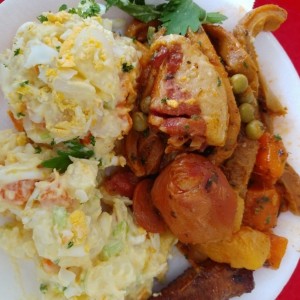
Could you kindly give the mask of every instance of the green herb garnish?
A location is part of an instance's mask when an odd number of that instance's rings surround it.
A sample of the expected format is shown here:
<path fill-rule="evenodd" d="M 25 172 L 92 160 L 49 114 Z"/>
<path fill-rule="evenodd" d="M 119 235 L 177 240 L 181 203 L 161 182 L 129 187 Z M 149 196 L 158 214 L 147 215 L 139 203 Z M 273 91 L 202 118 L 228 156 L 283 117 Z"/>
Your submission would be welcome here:
<path fill-rule="evenodd" d="M 128 73 L 129 72 L 134 68 L 133 65 L 129 64 L 125 62 L 125 63 L 122 64 L 122 70 L 123 72 L 127 72 Z"/>
<path fill-rule="evenodd" d="M 69 13 L 74 14 L 78 14 L 80 17 L 85 18 L 86 18 L 99 15 L 100 13 L 100 7 L 98 3 L 94 0 L 82 0 L 77 8 L 70 8 L 68 11 Z M 66 10 L 67 8 L 67 7 L 63 5 L 61 6 L 62 10 Z"/>
<path fill-rule="evenodd" d="M 29 84 L 29 80 L 27 80 L 22 82 L 19 84 L 21 87 L 25 87 L 24 86 Z"/>
<path fill-rule="evenodd" d="M 281 141 L 282 139 L 282 138 L 279 134 L 275 134 L 274 137 L 275 140 L 277 141 Z"/>
<path fill-rule="evenodd" d="M 165 97 L 161 99 L 161 103 L 164 104 L 166 104 L 168 99 L 169 98 Z"/>
<path fill-rule="evenodd" d="M 16 117 L 17 115 L 17 118 L 21 118 L 25 116 L 25 114 L 21 112 L 17 113 Z"/>
<path fill-rule="evenodd" d="M 116 6 L 130 15 L 139 20 L 146 23 L 153 20 L 158 20 L 162 22 L 162 26 L 166 28 L 166 34 L 180 34 L 185 35 L 189 28 L 194 32 L 198 30 L 202 23 L 221 23 L 228 18 L 227 17 L 217 12 L 207 13 L 204 9 L 200 7 L 191 0 L 169 0 L 165 3 L 156 6 L 147 4 L 143 1 L 131 0 L 132 1 L 120 0 L 106 0 L 107 5 L 106 6 L 108 10 L 112 6 Z"/>
<path fill-rule="evenodd" d="M 36 18 L 42 23 L 48 21 L 48 20 L 47 16 L 43 15 L 41 15 Z"/>
<path fill-rule="evenodd" d="M 74 246 L 74 242 L 72 241 L 70 241 L 67 245 L 67 249 L 68 249 Z"/>
<path fill-rule="evenodd" d="M 22 49 L 18 48 L 14 50 L 14 56 L 16 56 L 20 54 L 21 52 L 21 50 Z"/>
<path fill-rule="evenodd" d="M 90 137 L 90 144 L 93 146 L 95 146 L 96 142 L 96 140 L 94 136 L 92 134 Z"/>
<path fill-rule="evenodd" d="M 42 283 L 41 285 L 40 283 L 40 291 L 44 294 L 47 292 L 48 288 L 47 284 Z"/>
<path fill-rule="evenodd" d="M 66 8 L 68 8 L 66 4 L 62 4 L 59 8 L 59 11 L 64 11 L 68 9 Z"/>
<path fill-rule="evenodd" d="M 69 158 L 71 157 L 87 159 L 91 158 L 94 154 L 94 151 L 86 147 L 80 143 L 79 139 L 74 139 L 63 143 L 63 147 L 62 145 L 58 145 L 57 147 L 62 146 L 60 147 L 62 148 L 57 150 L 57 156 L 48 160 L 42 162 L 41 166 L 48 168 L 56 169 L 57 170 L 61 173 L 65 172 L 67 168 L 71 163 L 72 165 L 72 160 Z"/>

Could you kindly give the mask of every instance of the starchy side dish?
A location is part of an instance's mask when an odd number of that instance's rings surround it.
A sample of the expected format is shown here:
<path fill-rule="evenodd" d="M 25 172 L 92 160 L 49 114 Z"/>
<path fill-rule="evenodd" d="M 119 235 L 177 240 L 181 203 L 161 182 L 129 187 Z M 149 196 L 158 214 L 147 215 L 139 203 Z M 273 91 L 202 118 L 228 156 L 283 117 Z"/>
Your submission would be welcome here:
<path fill-rule="evenodd" d="M 207 12 L 190 0 L 171 0 L 159 5 L 149 5 L 142 1 L 109 0 L 103 5 L 91 0 L 82 0 L 75 9 L 62 3 L 57 12 L 44 12 L 33 22 L 27 22 L 18 29 L 10 48 L 0 55 L 0 85 L 9 105 L 9 112 L 14 128 L 0 131 L 0 214 L 7 221 L 0 228 L 0 246 L 13 257 L 31 259 L 36 263 L 42 299 L 208 299 L 221 300 L 251 292 L 254 288 L 253 271 L 263 267 L 278 269 L 289 241 L 273 232 L 279 214 L 287 209 L 299 215 L 300 199 L 299 176 L 287 162 L 288 154 L 272 123 L 274 117 L 286 114 L 286 110 L 267 87 L 258 64 L 253 41 L 261 31 L 275 31 L 287 18 L 286 11 L 275 5 L 262 6 L 247 13 L 230 33 L 220 25 L 227 17 L 217 12 Z M 153 294 L 154 281 L 164 281 L 173 247 L 177 247 L 191 264 L 190 268 L 163 290 Z M 134 17 L 124 34 L 114 31 L 114 21 L 101 16 L 113 5 Z"/>

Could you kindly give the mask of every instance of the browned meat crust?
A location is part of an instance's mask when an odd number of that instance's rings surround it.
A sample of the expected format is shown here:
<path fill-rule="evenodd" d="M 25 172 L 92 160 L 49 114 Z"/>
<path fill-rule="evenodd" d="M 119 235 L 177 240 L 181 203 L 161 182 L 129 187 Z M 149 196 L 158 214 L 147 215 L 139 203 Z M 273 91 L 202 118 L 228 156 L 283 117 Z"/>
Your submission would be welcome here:
<path fill-rule="evenodd" d="M 283 193 L 281 193 L 289 209 L 290 210 L 295 214 L 300 215 L 300 177 L 292 167 L 288 164 L 286 164 L 284 172 L 278 183 L 281 187 L 283 189 Z"/>
<path fill-rule="evenodd" d="M 246 137 L 246 136 L 241 130 L 238 140 L 238 144 L 233 154 L 230 159 L 226 161 L 223 167 L 223 170 L 228 180 L 231 185 L 239 194 L 243 198 L 245 197 L 249 180 L 256 161 L 256 157 L 259 146 L 258 140 L 252 140 Z"/>
<path fill-rule="evenodd" d="M 235 296 L 239 296 L 245 293 L 251 292 L 254 287 L 253 272 L 245 269 L 234 269 L 225 264 L 221 264 L 210 261 L 207 261 L 197 270 L 190 268 L 163 290 L 161 292 L 158 296 L 153 296 L 149 299 L 156 300 L 225 300 Z"/>

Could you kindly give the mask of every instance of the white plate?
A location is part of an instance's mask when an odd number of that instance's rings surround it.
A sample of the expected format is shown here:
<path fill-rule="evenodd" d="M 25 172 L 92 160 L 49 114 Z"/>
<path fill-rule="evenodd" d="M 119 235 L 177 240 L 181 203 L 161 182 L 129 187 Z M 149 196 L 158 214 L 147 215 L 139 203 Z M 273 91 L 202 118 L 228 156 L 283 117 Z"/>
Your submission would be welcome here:
<path fill-rule="evenodd" d="M 289 161 L 299 173 L 300 171 L 300 161 L 299 157 L 300 149 L 300 100 L 300 81 L 297 73 L 287 55 L 272 34 L 264 33 L 255 40 L 261 66 L 269 84 L 274 92 L 279 96 L 282 102 L 288 109 L 287 117 L 276 120 L 275 129 L 282 137 L 289 153 Z M 286 236 L 289 240 L 288 248 L 279 270 L 262 269 L 254 272 L 255 280 L 255 288 L 253 292 L 236 299 L 249 300 L 263 299 L 268 300 L 274 300 L 288 281 L 296 266 L 299 259 L 300 241 L 300 219 L 288 212 L 280 216 L 278 225 L 275 231 L 280 235 Z M 55 11 L 63 2 L 71 6 L 76 6 L 78 0 L 6 0 L 0 7 L 1 32 L 0 43 L 0 52 L 11 45 L 11 40 L 17 28 L 23 23 L 29 20 L 34 20 L 41 12 L 50 10 Z M 35 270 L 32 262 L 21 262 L 13 261 L 4 253 L 0 251 L 0 300 L 39 299 L 39 286 L 35 279 Z M 200 5 L 210 11 L 219 9 L 231 19 L 224 24 L 228 28 L 232 28 L 235 19 L 251 7 L 253 1 L 239 1 L 238 7 L 235 1 L 223 0 L 206 2 L 197 0 Z M 11 124 L 6 115 L 6 102 L 0 91 L 0 129 L 9 128 Z M 181 259 L 175 258 L 171 264 L 170 279 L 184 268 L 185 264 Z M 123 14 L 113 10 L 110 16 L 124 16 Z"/>

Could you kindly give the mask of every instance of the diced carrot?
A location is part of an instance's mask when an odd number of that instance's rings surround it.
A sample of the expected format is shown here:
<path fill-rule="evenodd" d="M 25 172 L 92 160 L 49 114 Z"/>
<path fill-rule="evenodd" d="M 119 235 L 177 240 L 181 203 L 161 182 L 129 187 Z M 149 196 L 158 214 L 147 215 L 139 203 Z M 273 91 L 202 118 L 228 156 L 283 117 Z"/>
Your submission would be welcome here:
<path fill-rule="evenodd" d="M 54 274 L 58 273 L 59 269 L 60 269 L 59 266 L 54 263 L 50 260 L 45 258 L 42 258 L 41 263 L 43 268 L 46 273 L 50 274 Z"/>
<path fill-rule="evenodd" d="M 285 238 L 274 234 L 270 234 L 271 248 L 269 257 L 266 262 L 266 265 L 274 269 L 278 269 L 280 266 L 283 257 L 286 251 L 288 240 Z"/>
<path fill-rule="evenodd" d="M 8 114 L 16 129 L 17 130 L 21 132 L 22 131 L 24 131 L 23 122 L 22 118 L 18 119 L 16 119 L 11 111 L 8 111 Z"/>
<path fill-rule="evenodd" d="M 283 173 L 287 157 L 287 152 L 280 137 L 279 136 L 275 136 L 267 132 L 258 140 L 260 145 L 256 159 L 256 162 L 254 170 L 254 174 L 257 182 L 259 182 L 265 185 L 272 185 L 280 178 Z"/>
<path fill-rule="evenodd" d="M 280 203 L 280 199 L 278 194 L 275 188 L 265 189 L 254 188 L 250 188 L 247 193 L 245 201 L 245 209 L 243 219 L 243 224 L 251 227 L 258 230 L 262 231 L 266 231 L 276 226 L 277 222 L 277 218 L 279 211 Z"/>

